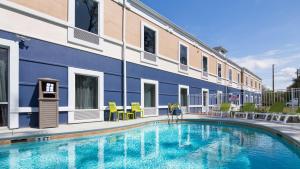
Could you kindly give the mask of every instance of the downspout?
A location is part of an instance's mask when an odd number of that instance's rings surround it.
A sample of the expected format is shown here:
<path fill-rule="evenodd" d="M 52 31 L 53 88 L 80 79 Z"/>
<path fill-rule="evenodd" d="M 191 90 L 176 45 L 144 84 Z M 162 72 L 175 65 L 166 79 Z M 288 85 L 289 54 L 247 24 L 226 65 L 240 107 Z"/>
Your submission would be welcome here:
<path fill-rule="evenodd" d="M 123 67 L 123 107 L 125 114 L 127 111 L 127 72 L 126 49 L 126 0 L 123 0 L 123 8 L 122 25 L 122 39 L 123 45 L 122 49 Z"/>

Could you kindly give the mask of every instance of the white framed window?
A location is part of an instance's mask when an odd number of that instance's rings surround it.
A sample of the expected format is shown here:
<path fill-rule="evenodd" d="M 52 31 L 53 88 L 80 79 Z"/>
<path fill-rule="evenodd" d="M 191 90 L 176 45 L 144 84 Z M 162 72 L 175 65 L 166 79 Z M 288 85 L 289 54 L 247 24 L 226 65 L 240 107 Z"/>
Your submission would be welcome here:
<path fill-rule="evenodd" d="M 240 81 L 240 73 L 237 73 L 237 82 L 239 85 Z"/>
<path fill-rule="evenodd" d="M 208 77 L 208 61 L 209 63 L 208 58 L 207 56 L 202 56 L 202 67 L 203 75 L 204 77 Z"/>
<path fill-rule="evenodd" d="M 104 5 L 103 0 L 69 0 L 68 7 L 69 5 L 68 12 L 69 27 L 68 30 L 68 42 L 74 43 L 93 48 L 100 50 L 102 50 L 103 39 L 104 19 Z"/>
<path fill-rule="evenodd" d="M 231 83 L 232 81 L 232 69 L 229 69 L 228 72 L 228 79 Z"/>
<path fill-rule="evenodd" d="M 178 88 L 178 102 L 181 107 L 181 108 L 184 114 L 185 113 L 187 112 L 188 101 L 189 93 L 189 86 L 183 85 L 179 85 Z"/>
<path fill-rule="evenodd" d="M 0 127 L 4 126 L 10 128 L 10 129 L 19 128 L 19 46 L 18 42 L 13 41 L 0 38 L 0 121 Z"/>
<path fill-rule="evenodd" d="M 209 90 L 205 88 L 203 88 L 202 91 L 202 112 L 208 112 L 209 110 Z"/>
<path fill-rule="evenodd" d="M 250 96 L 250 103 L 253 103 L 253 96 Z"/>
<path fill-rule="evenodd" d="M 223 102 L 223 92 L 221 91 L 217 91 L 216 103 L 217 105 L 221 105 Z"/>
<path fill-rule="evenodd" d="M 243 102 L 248 103 L 249 102 L 248 97 L 248 95 L 245 95 L 245 101 Z"/>
<path fill-rule="evenodd" d="M 187 72 L 188 70 L 189 64 L 188 66 L 189 54 L 189 47 L 183 43 L 181 42 L 178 43 L 179 45 L 178 44 L 179 48 L 178 52 L 179 66 L 179 71 L 182 71 Z"/>
<path fill-rule="evenodd" d="M 221 80 L 222 76 L 222 64 L 217 62 L 217 75 L 219 82 Z"/>
<path fill-rule="evenodd" d="M 144 62 L 157 65 L 158 60 L 158 51 L 159 43 L 158 38 L 159 34 L 157 29 L 153 26 L 145 22 L 141 22 L 141 45 L 142 49 L 141 56 L 141 61 Z"/>
<path fill-rule="evenodd" d="M 75 111 L 70 111 L 68 117 L 70 123 L 84 122 L 99 121 L 104 121 L 104 114 L 103 110 L 104 102 L 104 77 L 103 72 L 94 71 L 90 70 L 69 67 L 68 72 L 68 102 L 70 109 Z"/>
<path fill-rule="evenodd" d="M 159 96 L 159 86 L 158 81 L 145 79 L 141 79 L 141 105 L 144 109 L 144 115 L 145 117 L 154 116 L 158 116 Z"/>

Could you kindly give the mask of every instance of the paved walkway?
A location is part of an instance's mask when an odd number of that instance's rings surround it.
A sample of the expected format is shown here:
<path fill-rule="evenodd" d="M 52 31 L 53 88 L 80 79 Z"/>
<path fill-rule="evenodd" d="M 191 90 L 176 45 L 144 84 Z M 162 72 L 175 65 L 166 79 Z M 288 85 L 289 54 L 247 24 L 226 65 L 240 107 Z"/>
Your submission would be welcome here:
<path fill-rule="evenodd" d="M 0 129 L 0 140 L 17 139 L 29 137 L 47 136 L 51 135 L 64 134 L 76 133 L 81 132 L 89 132 L 102 130 L 107 129 L 115 129 L 124 127 L 128 127 L 134 125 L 160 120 L 168 120 L 167 116 L 160 116 L 158 117 L 151 117 L 132 120 L 123 121 L 115 122 L 99 122 L 87 123 L 75 124 L 61 125 L 57 128 L 42 129 L 30 128 L 22 128 L 13 130 L 3 129 L 5 128 Z M 300 124 L 284 124 L 262 121 L 241 119 L 225 118 L 218 118 L 208 117 L 201 115 L 187 114 L 183 116 L 185 120 L 215 120 L 228 122 L 241 123 L 248 125 L 253 125 L 268 129 L 274 132 L 279 133 L 287 138 L 291 141 L 300 146 Z"/>

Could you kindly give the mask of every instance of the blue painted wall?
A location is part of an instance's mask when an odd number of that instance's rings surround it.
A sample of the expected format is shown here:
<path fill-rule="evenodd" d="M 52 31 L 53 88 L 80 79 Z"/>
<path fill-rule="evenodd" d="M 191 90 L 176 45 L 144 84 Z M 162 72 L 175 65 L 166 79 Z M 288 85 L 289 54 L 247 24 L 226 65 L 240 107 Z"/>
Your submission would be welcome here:
<path fill-rule="evenodd" d="M 55 44 L 31 38 L 30 40 L 20 45 L 20 86 L 19 84 L 20 97 L 19 101 L 20 107 L 38 107 L 38 94 L 37 79 L 44 77 L 58 79 L 60 82 L 60 97 L 59 106 L 68 106 L 68 67 L 73 67 L 98 71 L 104 72 L 104 102 L 106 106 L 109 101 L 116 101 L 117 105 L 123 105 L 122 78 L 122 61 L 108 57 L 103 56 Z M 128 62 L 127 65 L 128 106 L 132 102 L 140 102 L 141 92 L 141 78 L 155 80 L 159 81 L 159 105 L 166 105 L 171 102 L 178 102 L 178 85 L 185 85 L 189 86 L 190 94 L 200 94 L 202 88 L 206 88 L 210 90 L 210 93 L 215 93 L 219 90 L 220 91 L 226 92 L 226 87 L 221 85 L 208 82 L 197 79 L 184 76 Z M 29 113 L 20 113 L 20 127 L 26 127 L 30 126 L 35 127 L 37 123 L 37 113 L 27 114 Z M 2 38 L 16 41 L 20 41 L 15 34 L 2 31 L 0 31 L 0 38 Z M 67 123 L 67 112 L 60 112 L 60 123 Z M 228 87 L 227 92 L 240 92 L 240 90 Z M 160 114 L 166 114 L 166 109 L 160 110 Z"/>

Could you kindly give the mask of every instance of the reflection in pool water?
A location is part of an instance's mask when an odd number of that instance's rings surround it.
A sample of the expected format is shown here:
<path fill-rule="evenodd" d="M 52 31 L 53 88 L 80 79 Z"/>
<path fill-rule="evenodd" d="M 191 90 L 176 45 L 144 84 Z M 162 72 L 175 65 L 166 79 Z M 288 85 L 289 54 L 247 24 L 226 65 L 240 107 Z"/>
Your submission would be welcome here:
<path fill-rule="evenodd" d="M 181 124 L 152 124 L 139 128 L 120 133 L 103 136 L 97 136 L 66 140 L 32 143 L 18 144 L 0 147 L 0 168 L 85 168 L 89 169 L 96 168 L 135 168 L 139 169 L 144 168 L 207 168 L 211 169 L 220 168 L 245 169 L 255 168 L 256 169 L 278 169 L 282 168 L 287 169 L 300 169 L 300 161 L 299 150 L 285 143 L 280 139 L 264 132 L 255 129 L 212 123 L 183 123 Z"/>

